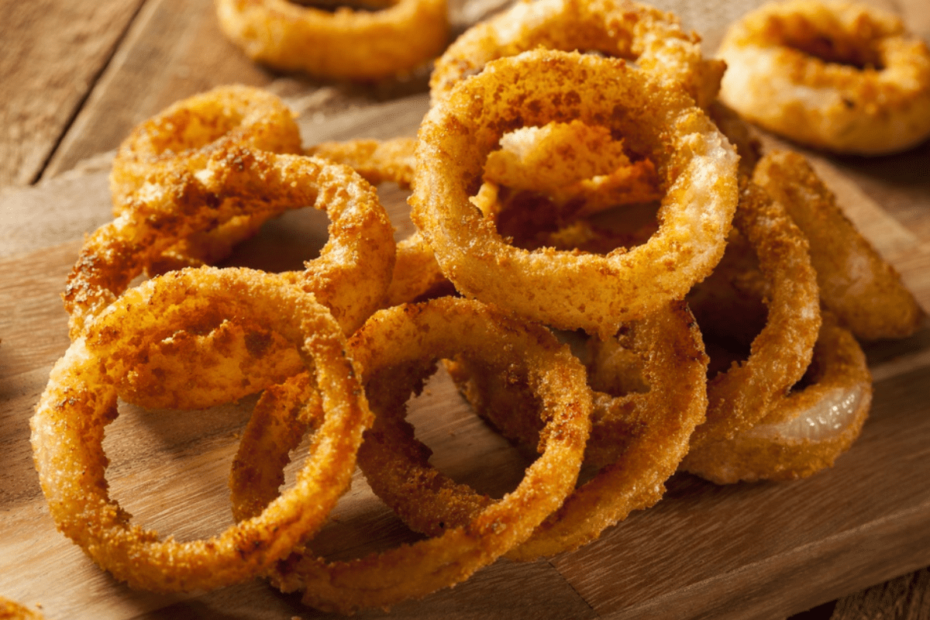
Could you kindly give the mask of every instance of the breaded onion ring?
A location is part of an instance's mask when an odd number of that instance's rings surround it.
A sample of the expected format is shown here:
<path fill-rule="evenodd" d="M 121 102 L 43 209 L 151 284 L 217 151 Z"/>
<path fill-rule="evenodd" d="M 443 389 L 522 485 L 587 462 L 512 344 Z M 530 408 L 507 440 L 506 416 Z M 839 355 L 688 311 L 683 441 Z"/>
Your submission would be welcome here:
<path fill-rule="evenodd" d="M 709 443 L 690 452 L 682 464 L 683 469 L 719 484 L 763 480 L 790 480 L 809 476 L 818 471 L 832 466 L 836 458 L 848 449 L 859 434 L 868 414 L 872 395 L 872 383 L 865 356 L 852 334 L 837 325 L 835 319 L 826 313 L 810 368 L 801 385 L 777 400 L 768 414 L 760 423 L 728 440 Z"/>
<path fill-rule="evenodd" d="M 202 168 L 210 155 L 210 148 L 220 143 L 234 143 L 247 148 L 278 153 L 300 153 L 301 137 L 293 113 L 279 98 L 260 89 L 238 85 L 217 88 L 175 103 L 155 116 L 134 128 L 118 149 L 110 176 L 110 185 L 115 215 L 119 216 L 128 208 L 133 194 L 145 185 L 149 176 L 174 166 L 183 166 L 193 173 Z M 255 233 L 268 217 L 238 216 L 213 231 L 193 235 L 190 239 L 181 240 L 161 256 L 153 258 L 147 268 L 150 273 L 161 273 L 174 268 L 215 263 L 228 255 L 234 245 Z"/>
<path fill-rule="evenodd" d="M 626 0 L 522 0 L 497 16 L 471 27 L 451 45 L 437 62 L 430 83 L 432 100 L 434 104 L 463 79 L 482 70 L 487 63 L 500 58 L 539 48 L 567 51 L 595 51 L 611 56 L 636 61 L 637 65 L 669 83 L 679 84 L 702 106 L 709 104 L 716 96 L 724 66 L 720 61 L 703 59 L 698 35 L 683 31 L 676 16 L 646 5 Z"/>
<path fill-rule="evenodd" d="M 64 297 L 72 338 L 78 338 L 89 320 L 115 299 L 142 270 L 147 260 L 194 233 L 209 230 L 239 215 L 266 217 L 308 205 L 328 213 L 330 238 L 317 259 L 308 262 L 305 271 L 280 275 L 311 292 L 331 310 L 346 332 L 351 333 L 382 303 L 393 269 L 395 247 L 392 228 L 375 189 L 348 167 L 310 157 L 254 152 L 234 145 L 214 149 L 197 173 L 175 168 L 153 175 L 134 196 L 130 209 L 88 237 L 68 281 Z"/>
<path fill-rule="evenodd" d="M 535 393 L 542 402 L 541 415 L 545 418 L 539 459 L 528 467 L 518 487 L 498 501 L 487 498 L 464 521 L 443 530 L 439 536 L 348 562 L 326 562 L 307 550 L 277 565 L 270 576 L 284 591 L 304 590 L 303 602 L 319 609 L 347 613 L 366 607 L 383 607 L 454 585 L 524 541 L 574 488 L 590 427 L 591 398 L 582 364 L 544 328 L 516 321 L 499 311 L 469 299 L 441 298 L 424 304 L 399 306 L 376 313 L 350 340 L 350 354 L 364 370 L 364 385 L 376 417 L 359 453 L 371 485 L 393 493 L 414 493 L 430 504 L 435 491 L 443 497 L 458 485 L 428 465 L 429 449 L 415 439 L 412 427 L 404 419 L 406 402 L 412 389 L 419 390 L 438 359 L 463 354 L 498 367 L 524 368 Z M 236 460 L 277 459 L 277 454 L 259 456 L 250 440 L 280 452 L 295 441 L 285 423 L 253 422 L 264 430 L 245 434 Z M 247 497 L 267 495 L 269 486 L 281 480 L 266 480 L 264 489 L 252 486 L 235 488 L 232 496 L 255 506 Z M 262 409 L 262 415 L 287 416 L 294 410 L 284 402 L 276 410 Z M 246 470 L 265 471 L 265 466 L 239 463 Z M 241 475 L 231 481 L 253 481 L 255 476 Z"/>
<path fill-rule="evenodd" d="M 788 151 L 775 151 L 765 155 L 758 163 L 753 179 L 784 206 L 794 221 L 810 241 L 811 261 L 816 271 L 822 301 L 854 335 L 865 340 L 906 337 L 916 331 L 925 315 L 913 295 L 904 285 L 894 267 L 884 260 L 846 217 L 836 202 L 835 196 L 823 183 L 802 155 Z"/>
<path fill-rule="evenodd" d="M 389 181 L 397 183 L 401 188 L 411 188 L 415 172 L 416 138 L 396 138 L 383 141 L 367 139 L 353 140 L 342 142 L 324 142 L 307 149 L 306 153 L 350 166 L 374 186 Z M 432 250 L 418 231 L 397 243 L 393 276 L 383 306 L 388 307 L 416 301 L 434 291 L 447 287 L 448 282 L 439 268 Z"/>
<path fill-rule="evenodd" d="M 415 160 L 416 138 L 401 137 L 388 140 L 359 139 L 342 142 L 334 141 L 319 143 L 305 150 L 305 154 L 326 159 L 350 166 L 371 184 L 376 185 L 390 181 L 396 183 L 402 188 L 410 188 L 415 174 Z"/>
<path fill-rule="evenodd" d="M 319 527 L 352 478 L 358 445 L 371 415 L 356 376 L 357 370 L 346 354 L 346 338 L 328 310 L 304 292 L 260 271 L 202 268 L 170 273 L 129 290 L 103 312 L 57 363 L 31 422 L 34 459 L 49 508 L 59 530 L 82 547 L 95 562 L 132 587 L 163 592 L 211 589 L 243 581 L 263 572 Z M 117 385 L 120 375 L 132 366 L 135 342 L 162 338 L 165 334 L 197 323 L 204 312 L 219 312 L 231 317 L 246 315 L 278 332 L 299 354 L 321 394 L 325 418 L 295 487 L 286 491 L 259 514 L 211 538 L 182 543 L 133 524 L 130 515 L 108 496 L 105 474 L 108 461 L 102 446 L 105 427 L 117 417 Z"/>
<path fill-rule="evenodd" d="M 581 329 L 607 337 L 615 332 L 620 323 L 647 315 L 673 299 L 678 299 L 711 271 L 722 255 L 737 199 L 736 154 L 706 115 L 681 92 L 668 89 L 621 61 L 574 53 L 539 50 L 491 62 L 483 72 L 464 81 L 428 113 L 420 128 L 414 193 L 411 199 L 413 221 L 431 246 L 443 272 L 460 292 L 561 329 Z M 653 160 L 662 183 L 663 201 L 659 212 L 660 230 L 645 244 L 626 252 L 619 250 L 602 257 L 544 249 L 529 252 L 508 245 L 470 200 L 480 187 L 484 162 L 504 134 L 518 128 L 576 119 L 591 125 L 602 125 L 622 136 L 630 149 Z"/>
<path fill-rule="evenodd" d="M 664 482 L 672 475 L 687 452 L 692 431 L 703 421 L 707 403 L 706 390 L 707 359 L 695 320 L 683 302 L 675 302 L 651 316 L 622 326 L 618 335 L 604 341 L 590 339 L 589 383 L 595 391 L 592 429 L 585 456 L 585 464 L 600 469 L 569 496 L 562 507 L 541 525 L 529 540 L 506 556 L 514 560 L 528 561 L 569 551 L 598 538 L 603 530 L 626 518 L 632 511 L 653 506 L 664 494 Z M 460 356 L 446 365 L 466 399 L 507 437 L 531 448 L 539 443 L 541 425 L 536 415 L 539 406 L 520 375 Z M 394 504 L 421 505 L 424 499 L 400 496 L 391 504 L 413 529 L 429 534 L 461 518 L 450 509 L 412 512 Z M 457 505 L 477 502 L 477 498 L 466 495 L 467 489 L 458 488 L 454 500 Z M 439 495 L 434 502 L 448 499 Z"/>
<path fill-rule="evenodd" d="M 906 150 L 930 137 L 930 50 L 924 41 L 907 33 L 901 19 L 866 5 L 842 1 L 792 0 L 764 5 L 730 27 L 718 52 L 727 64 L 719 98 L 748 120 L 799 143 L 842 153 L 874 155 Z"/>
<path fill-rule="evenodd" d="M 707 421 L 697 428 L 691 440 L 692 446 L 699 446 L 709 441 L 731 437 L 738 432 L 752 427 L 766 415 L 773 401 L 798 381 L 808 367 L 821 323 L 819 293 L 806 239 L 781 205 L 752 183 L 744 183 L 733 226 L 749 244 L 756 255 L 762 276 L 769 285 L 770 292 L 765 301 L 768 309 L 765 327 L 753 337 L 749 358 L 721 372 L 708 381 L 708 398 Z M 700 325 L 704 314 L 694 307 Z M 712 305 L 705 314 L 713 315 L 715 311 Z M 701 292 L 701 283 L 693 295 Z"/>
<path fill-rule="evenodd" d="M 449 25 L 446 0 L 390 0 L 381 4 L 380 10 L 369 11 L 338 8 L 333 12 L 300 5 L 284 0 L 216 0 L 215 4 L 220 26 L 225 35 L 254 60 L 281 70 L 302 71 L 317 77 L 359 80 L 375 80 L 410 72 L 440 54 L 449 40 Z"/>

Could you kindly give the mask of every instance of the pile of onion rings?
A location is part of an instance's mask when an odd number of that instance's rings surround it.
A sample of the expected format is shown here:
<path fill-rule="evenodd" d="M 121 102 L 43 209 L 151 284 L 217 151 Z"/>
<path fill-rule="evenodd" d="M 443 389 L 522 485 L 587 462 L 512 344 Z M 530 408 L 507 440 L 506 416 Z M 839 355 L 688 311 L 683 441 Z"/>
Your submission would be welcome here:
<path fill-rule="evenodd" d="M 858 340 L 908 336 L 918 328 L 924 313 L 893 270 L 845 219 L 833 196 L 799 154 L 762 151 L 742 117 L 715 100 L 724 64 L 702 58 L 698 36 L 683 33 L 674 16 L 628 0 L 540 0 L 521 3 L 465 32 L 441 57 L 431 82 L 431 107 L 415 138 L 320 143 L 304 149 L 292 112 L 273 95 L 245 87 L 226 87 L 178 103 L 138 127 L 120 148 L 111 177 L 115 219 L 87 237 L 63 293 L 72 344 L 55 367 L 32 420 L 34 460 L 55 524 L 101 567 L 136 588 L 162 592 L 209 590 L 261 576 L 315 608 L 343 613 L 391 605 L 453 586 L 500 557 L 526 561 L 578 549 L 630 515 L 661 500 L 667 478 L 682 470 L 718 483 L 802 478 L 831 465 L 856 439 L 868 415 L 873 386 Z M 211 538 L 181 543 L 141 527 L 108 495 L 102 433 L 118 415 L 117 399 L 148 408 L 199 409 L 260 393 L 229 476 L 235 525 Z M 448 374 L 474 412 L 509 440 L 536 454 L 515 489 L 497 500 L 436 470 L 405 416 L 408 401 L 437 369 Z M 223 25 L 268 62 L 325 75 L 372 79 L 408 70 L 442 49 L 445 25 L 402 60 L 385 52 L 377 70 L 319 42 L 298 64 L 276 57 L 307 48 L 300 36 L 331 24 L 308 9 L 257 0 L 218 0 Z M 353 560 L 335 562 L 317 556 L 313 539 L 348 486 L 356 464 L 383 503 L 424 540 Z M 270 218 L 308 204 L 330 216 L 329 239 L 318 257 L 294 273 L 210 267 Z M 444 3 L 404 0 L 377 14 L 329 13 L 347 31 L 364 32 L 366 54 L 381 44 L 369 28 L 402 12 L 414 22 L 446 13 Z M 397 242 L 375 187 L 385 182 L 409 191 L 415 233 Z M 282 491 L 285 466 L 305 435 L 311 447 L 294 486 Z M 294 29 L 267 51 L 279 18 Z M 142 273 L 156 277 L 132 287 Z"/>

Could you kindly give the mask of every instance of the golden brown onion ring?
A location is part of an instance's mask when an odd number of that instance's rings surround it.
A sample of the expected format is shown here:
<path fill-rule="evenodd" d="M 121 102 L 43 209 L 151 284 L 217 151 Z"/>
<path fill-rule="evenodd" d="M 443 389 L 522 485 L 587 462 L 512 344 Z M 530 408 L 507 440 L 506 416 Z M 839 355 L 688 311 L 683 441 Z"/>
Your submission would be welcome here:
<path fill-rule="evenodd" d="M 769 285 L 769 294 L 766 299 L 767 313 L 765 327 L 752 339 L 750 356 L 743 362 L 734 365 L 708 380 L 707 421 L 696 429 L 691 441 L 693 446 L 699 446 L 709 441 L 731 437 L 736 433 L 752 427 L 765 416 L 773 401 L 798 381 L 808 367 L 821 323 L 819 293 L 806 239 L 781 205 L 752 183 L 744 183 L 734 226 L 754 250 L 762 276 Z M 703 314 L 696 305 L 695 312 L 700 326 Z M 704 285 L 699 283 L 694 294 L 698 294 Z M 715 313 L 712 305 L 705 314 Z"/>
<path fill-rule="evenodd" d="M 260 89 L 237 85 L 216 88 L 178 102 L 136 127 L 119 147 L 111 170 L 110 183 L 115 215 L 119 216 L 128 208 L 133 194 L 145 185 L 148 177 L 171 166 L 183 166 L 193 173 L 202 168 L 209 157 L 211 148 L 220 143 L 234 143 L 247 148 L 278 153 L 299 153 L 301 145 L 300 133 L 292 112 L 277 97 Z M 195 234 L 189 239 L 181 240 L 161 256 L 152 258 L 146 270 L 150 273 L 161 273 L 176 268 L 215 263 L 228 255 L 234 245 L 255 233 L 268 217 L 238 216 L 213 231 Z"/>
<path fill-rule="evenodd" d="M 391 605 L 409 598 L 419 598 L 435 590 L 456 584 L 523 541 L 545 517 L 558 507 L 575 484 L 590 426 L 591 391 L 586 387 L 584 367 L 545 329 L 516 321 L 497 310 L 474 301 L 442 297 L 424 304 L 400 306 L 376 313 L 351 340 L 351 355 L 364 370 L 364 384 L 377 420 L 363 442 L 366 475 L 373 485 L 383 485 L 397 493 L 414 492 L 428 502 L 436 488 L 448 489 L 458 486 L 428 464 L 428 449 L 415 439 L 412 427 L 403 419 L 410 388 L 421 386 L 438 359 L 462 353 L 495 366 L 525 367 L 541 402 L 547 422 L 542 433 L 541 454 L 516 489 L 499 500 L 486 499 L 463 523 L 445 529 L 439 536 L 348 562 L 324 562 L 309 550 L 277 565 L 271 579 L 285 591 L 304 590 L 304 602 L 319 609 L 349 612 L 362 608 Z M 245 434 L 237 459 L 266 459 L 244 440 L 270 434 L 261 444 L 285 449 L 289 442 L 285 425 L 262 422 L 263 433 Z M 262 490 L 251 487 L 234 489 L 233 497 L 267 494 Z M 263 415 L 287 416 L 288 406 L 263 411 Z"/>
<path fill-rule="evenodd" d="M 764 5 L 730 27 L 718 52 L 728 65 L 720 90 L 720 99 L 750 121 L 799 143 L 837 152 L 873 155 L 905 150 L 930 137 L 930 50 L 923 40 L 907 33 L 901 19 L 864 4 L 840 1 L 792 0 Z"/>
<path fill-rule="evenodd" d="M 211 589 L 240 582 L 262 573 L 320 526 L 349 483 L 363 430 L 372 417 L 357 378 L 358 370 L 346 354 L 346 342 L 341 329 L 328 310 L 304 292 L 260 271 L 202 268 L 174 272 L 146 282 L 124 294 L 95 320 L 52 370 L 50 380 L 31 421 L 34 456 L 43 491 L 58 529 L 84 549 L 96 563 L 133 587 L 162 592 Z M 181 543 L 131 523 L 131 516 L 107 493 L 106 469 L 108 461 L 102 446 L 105 427 L 117 417 L 117 386 L 120 376 L 132 367 L 135 342 L 160 339 L 175 330 L 196 324 L 204 312 L 217 312 L 233 317 L 245 315 L 279 333 L 299 353 L 304 366 L 321 392 L 325 419 L 295 486 L 284 492 L 261 513 L 211 538 Z"/>
<path fill-rule="evenodd" d="M 402 188 L 411 188 L 415 172 L 415 158 L 416 138 L 396 138 L 383 141 L 367 139 L 321 143 L 308 149 L 307 154 L 325 158 L 351 167 L 372 184 L 378 185 L 385 182 L 395 182 Z M 395 265 L 392 280 L 383 305 L 388 307 L 416 301 L 450 287 L 438 266 L 432 250 L 418 231 L 397 243 Z"/>
<path fill-rule="evenodd" d="M 449 30 L 446 0 L 391 0 L 381 3 L 381 9 L 373 11 L 357 10 L 341 7 L 332 12 L 281 0 L 216 0 L 215 4 L 220 26 L 225 35 L 254 60 L 275 68 L 290 71 L 303 71 L 316 77 L 358 80 L 376 80 L 410 72 L 439 55 L 448 42 Z"/>
<path fill-rule="evenodd" d="M 916 331 L 925 315 L 913 295 L 904 285 L 894 267 L 884 260 L 846 217 L 836 202 L 835 196 L 823 183 L 802 155 L 788 151 L 775 151 L 765 155 L 756 167 L 753 179 L 785 207 L 794 221 L 810 241 L 811 261 L 816 271 L 822 301 L 854 335 L 865 340 L 906 337 Z"/>
<path fill-rule="evenodd" d="M 376 185 L 386 182 L 394 182 L 402 188 L 411 188 L 415 172 L 415 160 L 416 138 L 401 137 L 388 140 L 359 139 L 342 142 L 335 141 L 319 143 L 305 150 L 305 154 L 326 159 L 350 166 L 371 184 Z"/>
<path fill-rule="evenodd" d="M 830 315 L 825 314 L 810 369 L 801 385 L 776 401 L 766 417 L 757 425 L 739 433 L 731 439 L 707 444 L 690 452 L 682 464 L 683 469 L 719 484 L 731 484 L 739 481 L 790 480 L 809 476 L 818 471 L 832 466 L 836 458 L 848 449 L 859 434 L 868 414 L 872 395 L 872 382 L 864 354 L 852 334 L 839 326 Z"/>
<path fill-rule="evenodd" d="M 710 120 L 682 92 L 670 90 L 622 61 L 555 51 L 535 51 L 493 61 L 482 72 L 461 83 L 428 114 L 420 128 L 414 193 L 411 199 L 414 222 L 436 254 L 441 269 L 458 291 L 561 329 L 581 329 L 607 337 L 623 322 L 641 317 L 684 294 L 711 271 L 721 257 L 737 201 L 736 154 Z M 576 119 L 591 125 L 603 125 L 622 136 L 629 148 L 652 159 L 660 175 L 664 196 L 659 214 L 660 228 L 647 243 L 629 251 L 597 256 L 543 249 L 535 251 L 520 250 L 506 243 L 470 200 L 480 187 L 484 162 L 504 134 L 518 128 Z"/>
<path fill-rule="evenodd" d="M 725 65 L 719 61 L 702 59 L 699 36 L 683 31 L 676 16 L 647 5 L 625 0 L 524 0 L 514 4 L 506 11 L 469 29 L 450 46 L 437 62 L 430 81 L 431 97 L 434 104 L 464 78 L 481 71 L 486 64 L 497 59 L 540 48 L 568 51 L 598 52 L 611 56 L 635 61 L 637 65 L 669 83 L 681 85 L 702 107 L 709 104 L 716 96 Z"/>
<path fill-rule="evenodd" d="M 191 234 L 212 229 L 238 215 L 266 217 L 308 205 L 326 212 L 330 219 L 330 237 L 317 259 L 308 262 L 306 271 L 280 275 L 317 296 L 332 312 L 347 333 L 351 333 L 382 303 L 393 269 L 395 247 L 392 228 L 375 189 L 348 167 L 310 157 L 274 154 L 232 146 L 214 149 L 199 171 L 172 168 L 152 176 L 134 197 L 129 210 L 88 236 L 64 293 L 65 307 L 71 316 L 70 329 L 72 338 L 78 338 L 89 320 L 115 299 L 141 271 L 147 260 Z"/>
<path fill-rule="evenodd" d="M 585 456 L 585 463 L 598 471 L 571 494 L 560 509 L 539 526 L 531 538 L 506 557 L 524 562 L 570 550 L 598 538 L 603 530 L 626 518 L 631 511 L 650 507 L 664 495 L 664 482 L 672 475 L 687 452 L 691 433 L 704 419 L 707 402 L 706 389 L 707 358 L 695 319 L 683 302 L 676 302 L 649 317 L 623 325 L 617 335 L 604 341 L 590 339 L 589 383 L 595 391 L 592 429 Z M 541 425 L 536 418 L 538 403 L 526 386 L 525 379 L 506 369 L 500 369 L 460 356 L 446 366 L 462 392 L 478 413 L 493 423 L 507 437 L 531 448 L 539 443 Z M 448 510 L 405 512 L 396 504 L 422 504 L 422 498 L 399 497 L 391 504 L 413 529 L 432 535 L 441 524 L 455 523 L 460 516 Z M 466 495 L 468 489 L 458 489 L 454 505 L 475 503 L 477 498 Z"/>

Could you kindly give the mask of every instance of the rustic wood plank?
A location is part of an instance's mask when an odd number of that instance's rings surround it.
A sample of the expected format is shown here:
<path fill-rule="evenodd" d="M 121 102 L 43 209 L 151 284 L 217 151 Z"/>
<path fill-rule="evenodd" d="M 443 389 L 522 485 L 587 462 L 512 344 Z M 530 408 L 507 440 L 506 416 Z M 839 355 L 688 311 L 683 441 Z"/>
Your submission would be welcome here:
<path fill-rule="evenodd" d="M 930 567 L 889 581 L 883 584 L 869 588 L 857 594 L 838 601 L 831 620 L 857 620 L 885 618 L 892 618 L 896 620 L 930 620 Z"/>
<path fill-rule="evenodd" d="M 114 49 L 143 0 L 105 0 L 89 3 L 67 3 L 56 0 L 38 0 L 34 2 L 0 2 L 0 81 L 4 86 L 0 96 L 0 186 L 29 184 L 36 179 L 112 54 Z"/>
<path fill-rule="evenodd" d="M 283 96 L 294 95 L 305 100 L 315 101 L 314 111 L 334 111 L 398 98 L 412 93 L 425 91 L 428 74 L 425 70 L 405 80 L 388 80 L 372 85 L 317 81 L 302 75 L 285 76 L 256 65 L 222 35 L 217 24 L 212 0 L 150 0 L 135 21 L 124 42 L 54 155 L 45 174 L 50 177 L 73 168 L 84 159 L 116 148 L 134 126 L 178 100 L 222 84 L 237 83 L 264 87 Z"/>

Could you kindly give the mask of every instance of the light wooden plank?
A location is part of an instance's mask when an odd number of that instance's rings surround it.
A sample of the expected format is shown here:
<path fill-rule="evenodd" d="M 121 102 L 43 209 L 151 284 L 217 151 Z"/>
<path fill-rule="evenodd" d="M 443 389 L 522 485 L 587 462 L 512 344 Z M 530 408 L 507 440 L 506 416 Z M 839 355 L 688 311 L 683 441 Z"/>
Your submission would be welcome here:
<path fill-rule="evenodd" d="M 0 96 L 0 186 L 30 184 L 40 175 L 46 162 L 108 61 L 121 37 L 143 0 L 107 0 L 67 3 L 56 0 L 38 0 L 34 2 L 0 2 L 0 83 L 4 84 Z"/>

